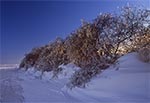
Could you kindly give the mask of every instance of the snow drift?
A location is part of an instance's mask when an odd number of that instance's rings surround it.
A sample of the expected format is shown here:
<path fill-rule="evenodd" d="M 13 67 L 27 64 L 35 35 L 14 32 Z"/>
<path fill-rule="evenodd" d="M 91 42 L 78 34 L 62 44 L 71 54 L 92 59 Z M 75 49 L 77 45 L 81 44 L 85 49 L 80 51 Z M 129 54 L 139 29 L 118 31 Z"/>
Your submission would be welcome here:
<path fill-rule="evenodd" d="M 83 102 L 108 102 L 128 102 L 135 103 L 139 102 L 142 103 L 146 103 L 150 101 L 150 64 L 141 62 L 138 58 L 137 55 L 137 53 L 130 53 L 122 57 L 118 60 L 118 65 L 114 68 L 115 67 L 111 67 L 104 71 L 96 77 L 92 79 L 90 83 L 88 83 L 86 88 L 75 88 L 71 90 L 66 87 L 65 87 L 61 90 L 65 93 L 66 93 L 74 98 L 76 98 Z"/>

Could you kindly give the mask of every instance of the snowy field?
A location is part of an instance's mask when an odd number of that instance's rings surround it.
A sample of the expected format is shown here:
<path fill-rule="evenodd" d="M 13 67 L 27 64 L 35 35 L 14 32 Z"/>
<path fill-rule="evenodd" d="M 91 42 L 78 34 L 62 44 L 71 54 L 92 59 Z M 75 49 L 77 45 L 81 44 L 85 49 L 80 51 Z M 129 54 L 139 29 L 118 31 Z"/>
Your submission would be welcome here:
<path fill-rule="evenodd" d="M 18 67 L 18 64 L 0 64 L 0 69 L 13 69 Z"/>
<path fill-rule="evenodd" d="M 74 73 L 74 71 L 81 68 L 76 67 L 75 65 L 71 64 L 64 66 L 60 66 L 64 68 L 64 71 L 56 78 L 52 79 L 52 73 L 50 72 L 44 72 L 42 75 L 40 71 L 35 71 L 34 68 L 30 68 L 28 71 L 20 70 L 17 69 L 16 66 L 6 66 L 0 67 L 0 103 L 4 103 L 8 102 L 13 103 L 65 103 L 119 103 L 150 103 L 150 63 L 144 63 L 140 61 L 139 60 L 136 53 L 131 53 L 122 57 L 118 60 L 118 64 L 115 66 L 113 66 L 104 71 L 96 77 L 93 78 L 86 86 L 86 88 L 75 88 L 71 90 L 66 87 L 65 85 L 69 80 L 70 76 Z"/>

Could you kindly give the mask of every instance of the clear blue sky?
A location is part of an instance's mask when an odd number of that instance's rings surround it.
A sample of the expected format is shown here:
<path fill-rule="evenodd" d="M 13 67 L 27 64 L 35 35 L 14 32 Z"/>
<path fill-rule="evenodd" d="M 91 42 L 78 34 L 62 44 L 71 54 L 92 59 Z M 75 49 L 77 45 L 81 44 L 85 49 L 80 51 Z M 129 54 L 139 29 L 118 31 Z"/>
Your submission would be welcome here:
<path fill-rule="evenodd" d="M 33 47 L 37 47 L 46 44 L 55 39 L 55 38 L 59 36 L 63 38 L 80 26 L 81 22 L 80 20 L 83 19 L 89 21 L 93 19 L 101 12 L 116 12 L 118 11 L 117 6 L 121 7 L 127 4 L 127 2 L 128 2 L 133 5 L 148 7 L 150 6 L 150 4 L 149 0 L 96 0 L 86 1 L 80 0 L 82 1 L 77 1 L 73 0 L 75 1 L 43 1 L 45 2 L 39 1 L 1 1 L 1 22 L 0 43 L 0 64 L 9 63 L 19 63 L 22 58 L 23 58 L 25 53 L 29 52 Z"/>

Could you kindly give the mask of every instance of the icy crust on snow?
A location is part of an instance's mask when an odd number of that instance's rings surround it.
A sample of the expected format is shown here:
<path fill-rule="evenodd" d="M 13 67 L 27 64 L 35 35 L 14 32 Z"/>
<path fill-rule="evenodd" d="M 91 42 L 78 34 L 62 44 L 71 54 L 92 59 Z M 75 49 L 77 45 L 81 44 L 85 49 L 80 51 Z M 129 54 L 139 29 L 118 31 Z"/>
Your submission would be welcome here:
<path fill-rule="evenodd" d="M 148 103 L 150 100 L 150 64 L 141 62 L 138 58 L 137 53 L 130 53 L 122 57 L 118 60 L 118 64 L 117 66 L 118 70 L 115 68 L 113 68 L 111 67 L 104 71 L 96 77 L 91 80 L 91 82 L 89 82 L 86 88 L 75 88 L 71 90 L 66 87 L 62 88 L 62 91 L 67 94 L 74 98 L 76 98 L 83 102 L 87 102 L 85 101 L 92 102 L 109 102 L 113 103 L 122 102 L 138 103 L 136 102 L 143 103 Z"/>

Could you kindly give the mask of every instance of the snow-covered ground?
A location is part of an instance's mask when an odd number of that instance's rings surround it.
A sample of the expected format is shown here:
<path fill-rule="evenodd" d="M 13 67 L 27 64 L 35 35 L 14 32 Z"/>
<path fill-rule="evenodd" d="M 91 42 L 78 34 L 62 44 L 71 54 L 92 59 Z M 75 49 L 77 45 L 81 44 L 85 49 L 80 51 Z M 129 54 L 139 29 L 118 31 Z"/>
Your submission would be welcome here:
<path fill-rule="evenodd" d="M 15 69 L 14 68 L 8 69 L 4 68 L 6 69 L 0 69 L 0 103 L 9 103 L 7 102 L 12 103 L 22 103 L 24 100 L 24 98 L 22 94 L 23 93 L 23 89 L 21 85 L 20 84 L 18 76 L 18 71 Z"/>
<path fill-rule="evenodd" d="M 81 88 L 76 88 L 72 90 L 68 90 L 66 87 L 62 89 L 70 95 L 75 98 L 77 98 L 81 100 L 83 102 L 87 101 L 92 102 L 98 102 L 105 103 L 103 102 L 119 103 L 150 103 L 150 64 L 146 63 L 142 63 L 141 60 L 140 62 L 136 53 L 131 53 L 127 55 L 120 58 L 118 63 L 119 63 L 116 68 L 112 67 L 111 67 L 100 74 L 96 77 L 91 80 L 91 81 L 85 89 Z"/>
<path fill-rule="evenodd" d="M 63 93 L 61 89 L 63 88 L 68 81 L 68 79 L 73 72 L 77 69 L 80 69 L 78 68 L 74 68 L 76 67 L 72 64 L 70 64 L 66 66 L 61 65 L 60 67 L 64 68 L 65 70 L 60 73 L 60 74 L 57 78 L 53 78 L 52 80 L 52 76 L 53 76 L 51 72 L 44 72 L 42 76 L 42 73 L 38 71 L 33 70 L 35 69 L 33 68 L 29 69 L 25 74 L 24 71 L 20 71 L 19 76 L 21 80 L 20 84 L 24 89 L 23 88 L 24 92 L 23 93 L 25 100 L 26 103 L 33 102 L 48 103 L 52 102 L 50 103 L 69 103 L 73 101 L 76 102 L 79 100 L 75 99 L 74 99 L 67 96 Z M 66 73 L 66 69 L 70 69 L 67 74 Z"/>
<path fill-rule="evenodd" d="M 0 69 L 13 69 L 18 67 L 18 64 L 0 64 Z"/>
<path fill-rule="evenodd" d="M 56 78 L 52 79 L 52 73 L 50 72 L 46 72 L 42 73 L 38 71 L 35 71 L 33 67 L 27 71 L 26 72 L 22 70 L 12 69 L 0 69 L 0 103 L 7 102 L 11 102 L 11 103 L 15 102 L 20 103 L 24 102 L 27 103 L 38 103 L 36 102 L 43 103 L 54 103 L 58 102 L 63 103 L 72 103 L 70 102 L 79 103 L 114 103 L 150 103 L 150 64 L 141 62 L 138 58 L 136 53 L 131 53 L 122 57 L 118 60 L 118 64 L 114 68 L 113 66 L 104 71 L 96 77 L 95 77 L 87 84 L 86 88 L 75 88 L 71 90 L 66 87 L 65 85 L 68 81 L 73 72 L 79 68 L 72 64 L 66 65 L 68 66 L 61 65 L 60 67 L 64 68 L 64 71 Z"/>

